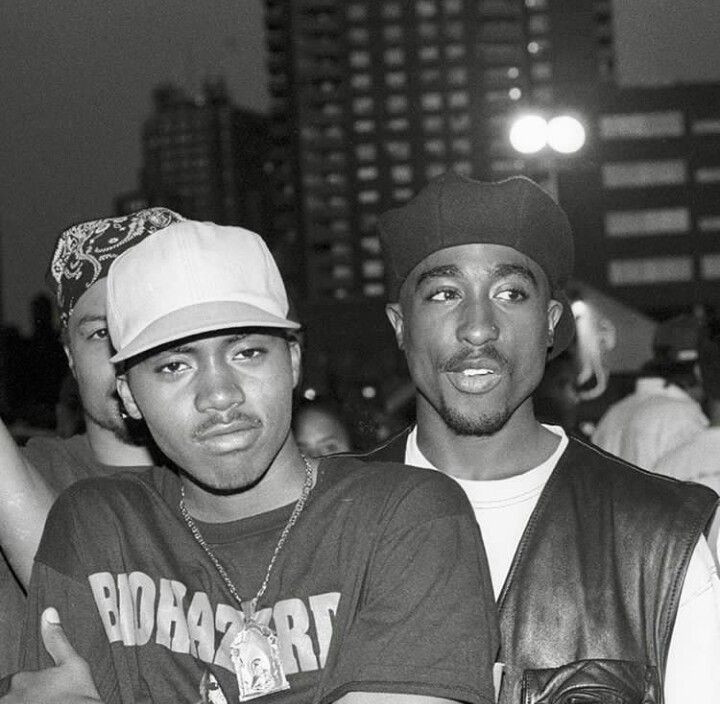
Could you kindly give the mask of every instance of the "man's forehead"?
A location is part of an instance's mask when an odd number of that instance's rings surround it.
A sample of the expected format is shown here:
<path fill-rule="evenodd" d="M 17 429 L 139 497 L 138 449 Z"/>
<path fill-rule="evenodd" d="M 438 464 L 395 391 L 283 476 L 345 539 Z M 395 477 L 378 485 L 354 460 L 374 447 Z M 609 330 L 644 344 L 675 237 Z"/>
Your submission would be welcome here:
<path fill-rule="evenodd" d="M 521 274 L 523 269 L 539 280 L 546 278 L 542 269 L 535 261 L 517 250 L 503 245 L 485 244 L 466 244 L 440 249 L 430 254 L 413 269 L 407 279 L 416 282 L 430 275 L 463 277 L 481 274 L 496 275 Z"/>

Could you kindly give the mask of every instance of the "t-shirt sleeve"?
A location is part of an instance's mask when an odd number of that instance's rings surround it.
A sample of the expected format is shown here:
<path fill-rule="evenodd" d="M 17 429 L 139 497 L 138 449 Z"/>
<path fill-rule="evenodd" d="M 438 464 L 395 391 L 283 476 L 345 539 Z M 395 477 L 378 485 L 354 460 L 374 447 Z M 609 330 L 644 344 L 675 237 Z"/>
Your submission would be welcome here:
<path fill-rule="evenodd" d="M 494 701 L 492 670 L 498 646 L 498 629 L 493 592 L 480 532 L 465 496 L 457 486 L 442 475 L 442 482 L 426 482 L 401 501 L 379 536 L 370 557 L 355 611 L 343 626 L 345 632 L 339 634 L 336 662 L 329 663 L 316 702 L 330 702 L 351 691 L 404 693 L 447 698 L 477 704 Z"/>
<path fill-rule="evenodd" d="M 40 623 L 44 609 L 51 606 L 56 608 L 68 639 L 79 655 L 90 664 L 94 681 L 104 704 L 114 704 L 121 701 L 119 690 L 119 679 L 110 647 L 94 601 L 90 586 L 86 579 L 77 577 L 82 554 L 73 526 L 72 515 L 65 510 L 67 505 L 61 497 L 50 512 L 31 577 L 26 607 L 20 658 L 21 670 L 32 671 L 51 667 L 54 663 L 45 649 L 41 636 Z M 63 565 L 63 573 L 48 564 L 50 555 L 61 560 L 57 563 Z"/>

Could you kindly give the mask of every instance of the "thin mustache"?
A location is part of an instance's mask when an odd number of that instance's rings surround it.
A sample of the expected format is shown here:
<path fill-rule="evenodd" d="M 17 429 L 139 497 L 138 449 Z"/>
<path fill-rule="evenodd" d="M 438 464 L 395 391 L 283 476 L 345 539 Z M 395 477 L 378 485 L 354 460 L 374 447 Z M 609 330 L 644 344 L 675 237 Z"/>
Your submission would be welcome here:
<path fill-rule="evenodd" d="M 241 411 L 231 411 L 221 415 L 215 415 L 208 418 L 200 423 L 193 432 L 193 436 L 198 438 L 215 429 L 227 425 L 238 422 L 258 427 L 261 423 L 260 419 L 254 416 L 249 415 Z"/>
<path fill-rule="evenodd" d="M 453 355 L 441 365 L 441 371 L 448 372 L 457 371 L 460 366 L 469 360 L 476 361 L 490 360 L 504 366 L 508 363 L 506 357 L 494 347 L 490 345 L 479 350 L 461 350 Z"/>

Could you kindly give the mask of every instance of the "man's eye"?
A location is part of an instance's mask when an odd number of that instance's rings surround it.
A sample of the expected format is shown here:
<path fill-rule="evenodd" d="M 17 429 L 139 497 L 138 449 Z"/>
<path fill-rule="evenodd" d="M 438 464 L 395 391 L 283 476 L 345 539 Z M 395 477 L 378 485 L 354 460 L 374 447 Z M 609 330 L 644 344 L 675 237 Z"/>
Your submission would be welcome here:
<path fill-rule="evenodd" d="M 442 289 L 437 291 L 429 296 L 427 300 L 434 301 L 446 301 L 453 300 L 459 297 L 458 292 L 452 289 Z"/>
<path fill-rule="evenodd" d="M 176 374 L 181 372 L 188 368 L 188 365 L 183 362 L 177 361 L 173 361 L 164 363 L 157 368 L 157 372 L 168 374 Z"/>
<path fill-rule="evenodd" d="M 91 332 L 88 336 L 88 339 L 92 340 L 95 339 L 107 339 L 109 334 L 107 328 L 101 328 Z"/>
<path fill-rule="evenodd" d="M 495 296 L 501 300 L 512 302 L 517 302 L 525 300 L 527 298 L 527 294 L 523 289 L 515 288 L 502 290 Z"/>
<path fill-rule="evenodd" d="M 261 348 L 246 348 L 237 352 L 235 356 L 242 359 L 255 359 L 261 356 L 265 353 L 265 350 Z"/>

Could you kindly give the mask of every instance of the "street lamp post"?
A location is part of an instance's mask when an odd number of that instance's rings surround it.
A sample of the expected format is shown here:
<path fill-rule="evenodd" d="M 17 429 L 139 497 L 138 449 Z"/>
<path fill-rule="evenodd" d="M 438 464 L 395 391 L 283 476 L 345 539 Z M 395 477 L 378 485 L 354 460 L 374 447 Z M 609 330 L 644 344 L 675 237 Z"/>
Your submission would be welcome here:
<path fill-rule="evenodd" d="M 549 119 L 537 113 L 527 113 L 516 118 L 511 125 L 509 136 L 510 144 L 516 152 L 525 156 L 536 155 L 546 150 L 548 159 L 548 173 L 550 181 L 550 189 L 554 197 L 558 200 L 558 166 L 557 155 L 568 155 L 576 153 L 584 146 L 586 138 L 586 131 L 581 121 L 574 116 L 565 114 L 554 116 Z"/>

